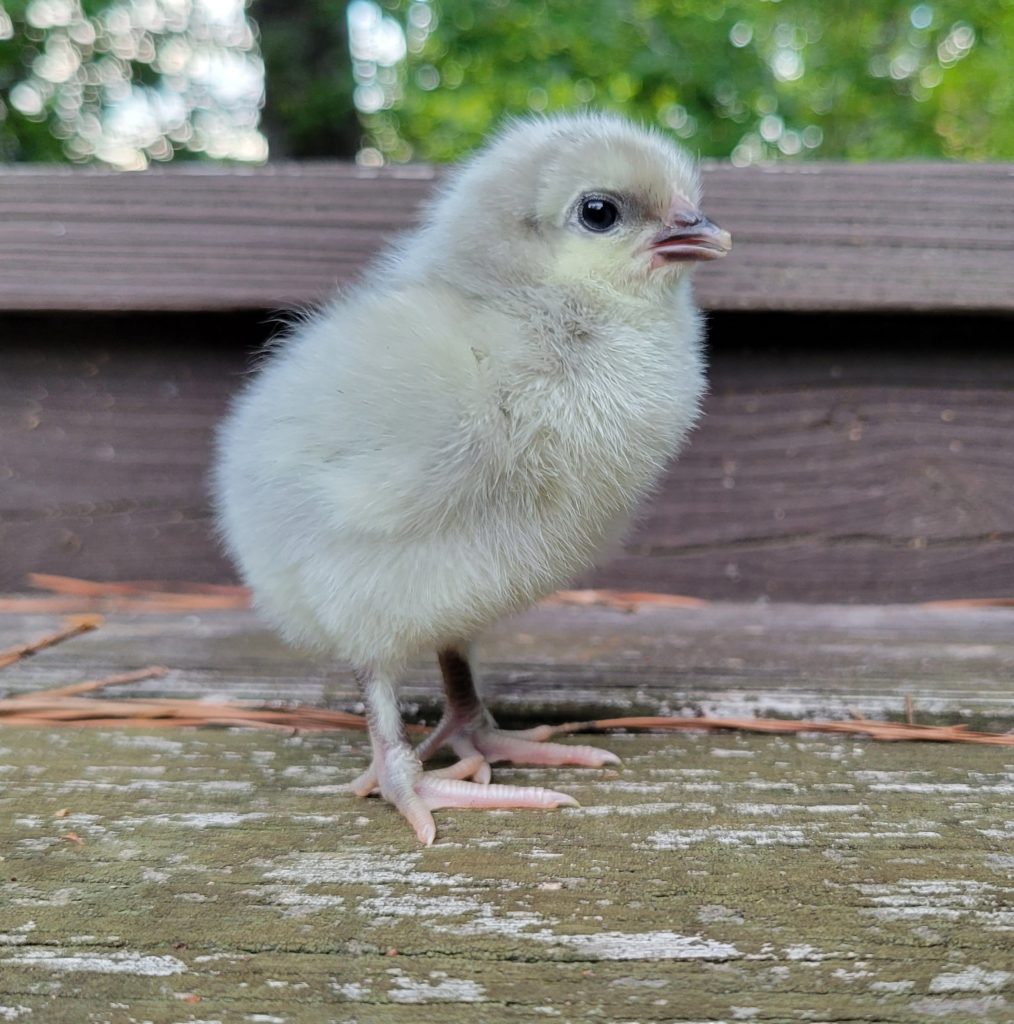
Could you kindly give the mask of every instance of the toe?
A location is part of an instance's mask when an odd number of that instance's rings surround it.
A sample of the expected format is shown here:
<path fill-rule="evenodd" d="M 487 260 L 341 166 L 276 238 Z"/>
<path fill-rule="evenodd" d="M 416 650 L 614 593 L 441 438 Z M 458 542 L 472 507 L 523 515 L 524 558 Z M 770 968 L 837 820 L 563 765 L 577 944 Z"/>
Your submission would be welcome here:
<path fill-rule="evenodd" d="M 349 784 L 348 785 L 349 790 L 355 795 L 362 798 L 367 796 L 378 788 L 379 782 L 377 771 L 373 765 Z"/>
<path fill-rule="evenodd" d="M 489 766 L 484 757 L 477 752 L 470 756 L 463 758 L 451 765 L 444 768 L 431 770 L 425 774 L 434 777 L 462 780 L 471 779 L 479 783 L 488 782 L 490 774 Z M 484 781 L 481 777 L 484 773 L 486 777 Z"/>
<path fill-rule="evenodd" d="M 577 756 L 582 758 L 579 764 L 595 767 L 601 767 L 606 765 L 621 764 L 621 759 L 613 752 L 586 745 L 580 745 L 573 747 L 565 747 L 565 749 L 578 752 Z"/>
<path fill-rule="evenodd" d="M 517 738 L 537 742 L 543 742 L 553 737 L 556 733 L 556 729 L 550 725 L 541 725 L 526 729 L 518 730 L 511 730 L 511 735 Z"/>
<path fill-rule="evenodd" d="M 426 846 L 432 845 L 436 835 L 436 827 L 430 808 L 425 800 L 413 794 L 413 796 L 395 803 L 397 808 L 412 828 L 420 842 Z"/>
<path fill-rule="evenodd" d="M 517 764 L 553 766 L 569 765 L 595 767 L 620 763 L 618 757 L 610 752 L 587 745 L 570 745 L 534 741 L 514 733 L 497 730 L 477 738 L 477 745 L 489 762 L 506 761 Z"/>
<path fill-rule="evenodd" d="M 436 827 L 435 822 L 431 814 L 425 819 L 420 817 L 415 820 L 408 818 L 418 839 L 423 845 L 428 847 L 433 845 L 436 835 Z"/>
<path fill-rule="evenodd" d="M 542 788 L 499 785 L 482 785 L 465 781 L 434 778 L 427 774 L 417 783 L 416 792 L 430 811 L 445 808 L 516 808 L 551 809 L 563 806 L 577 806 L 577 800 L 566 794 Z"/>
<path fill-rule="evenodd" d="M 470 776 L 476 783 L 484 785 L 489 783 L 491 779 L 491 768 L 485 755 L 476 747 L 473 736 L 459 736 L 452 739 L 451 745 L 454 750 L 463 761 L 471 761 L 477 758 L 481 764 L 477 765 L 477 771 Z M 458 776 L 462 779 L 467 776 Z"/>

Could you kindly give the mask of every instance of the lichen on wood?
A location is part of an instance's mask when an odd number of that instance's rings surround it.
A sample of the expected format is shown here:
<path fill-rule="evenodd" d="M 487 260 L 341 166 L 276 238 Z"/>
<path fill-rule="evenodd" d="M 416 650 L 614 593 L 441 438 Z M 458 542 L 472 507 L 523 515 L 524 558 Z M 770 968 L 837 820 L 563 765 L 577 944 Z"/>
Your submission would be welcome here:
<path fill-rule="evenodd" d="M 251 732 L 18 731 L 3 733 L 5 846 L 0 901 L 0 1006 L 32 1009 L 28 1021 L 270 1019 L 296 1024 L 330 1020 L 396 1024 L 418 1020 L 423 1007 L 450 1022 L 550 1019 L 568 1021 L 871 1020 L 921 1024 L 930 1018 L 1003 1022 L 1010 1017 L 1011 870 L 1009 808 L 1014 782 L 999 750 L 868 743 L 848 737 L 630 736 L 608 738 L 625 762 L 619 771 L 553 770 L 553 784 L 577 795 L 583 807 L 559 812 L 441 812 L 439 844 L 422 850 L 387 805 L 348 797 L 341 787 L 365 762 L 362 736 L 338 734 L 293 737 Z M 546 770 L 499 769 L 500 779 L 543 783 Z"/>

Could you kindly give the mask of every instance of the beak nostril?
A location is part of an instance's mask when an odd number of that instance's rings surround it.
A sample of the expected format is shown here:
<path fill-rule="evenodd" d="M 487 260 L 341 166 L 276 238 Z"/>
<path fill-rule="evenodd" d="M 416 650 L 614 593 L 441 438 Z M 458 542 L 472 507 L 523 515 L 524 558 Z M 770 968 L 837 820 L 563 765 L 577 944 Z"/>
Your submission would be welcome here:
<path fill-rule="evenodd" d="M 705 219 L 696 204 L 681 195 L 676 194 L 672 198 L 663 220 L 666 226 L 673 229 L 686 230 L 694 228 L 701 224 Z"/>
<path fill-rule="evenodd" d="M 691 228 L 696 226 L 703 222 L 703 216 L 695 211 L 681 211 L 671 215 L 670 222 L 672 227 Z"/>

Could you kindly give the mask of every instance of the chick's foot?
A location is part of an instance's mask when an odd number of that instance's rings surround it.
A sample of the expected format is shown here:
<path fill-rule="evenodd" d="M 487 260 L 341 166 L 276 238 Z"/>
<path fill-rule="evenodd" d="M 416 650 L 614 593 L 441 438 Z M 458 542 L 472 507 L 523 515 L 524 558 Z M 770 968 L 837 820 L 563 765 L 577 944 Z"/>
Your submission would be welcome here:
<path fill-rule="evenodd" d="M 433 843 L 437 831 L 431 811 L 447 808 L 509 809 L 552 809 L 562 806 L 576 806 L 578 802 L 568 795 L 543 788 L 484 784 L 468 781 L 485 763 L 481 755 L 465 758 L 445 769 L 424 772 L 418 759 L 407 748 L 376 755 L 370 769 L 351 784 L 352 791 L 361 796 L 378 787 L 383 798 L 396 807 L 409 823 L 419 840 L 427 846 Z"/>
<path fill-rule="evenodd" d="M 479 695 L 471 662 L 469 645 L 448 646 L 438 652 L 446 700 L 444 715 L 436 727 L 415 750 L 422 762 L 443 746 L 450 746 L 465 762 L 480 755 L 482 764 L 472 777 L 477 783 L 489 783 L 491 776 L 490 764 L 500 762 L 532 766 L 552 766 L 571 765 L 593 767 L 619 763 L 619 758 L 610 752 L 586 745 L 568 745 L 546 742 L 554 733 L 552 726 L 541 726 L 523 730 L 500 729 Z"/>
<path fill-rule="evenodd" d="M 559 766 L 568 765 L 594 767 L 621 763 L 614 753 L 587 745 L 569 745 L 547 742 L 554 732 L 552 726 L 540 726 L 524 730 L 507 730 L 498 728 L 486 714 L 465 719 L 452 716 L 443 720 L 417 750 L 423 760 L 443 745 L 449 745 L 461 759 L 458 764 L 472 765 L 478 757 L 479 765 L 470 777 L 477 783 L 489 783 L 491 776 L 490 764 L 504 762 L 529 766 Z"/>

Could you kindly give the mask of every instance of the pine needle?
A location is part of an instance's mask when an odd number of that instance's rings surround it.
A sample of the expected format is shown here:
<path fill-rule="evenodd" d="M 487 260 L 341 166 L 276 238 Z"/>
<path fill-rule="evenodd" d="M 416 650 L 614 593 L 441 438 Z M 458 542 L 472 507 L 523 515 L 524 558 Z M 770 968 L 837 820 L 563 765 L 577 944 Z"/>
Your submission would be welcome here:
<path fill-rule="evenodd" d="M 0 726 L 159 727 L 238 726 L 288 731 L 367 730 L 367 723 L 363 716 L 304 705 L 273 706 L 258 703 L 153 697 L 117 699 L 84 696 L 109 688 L 166 676 L 169 670 L 158 665 L 0 700 Z M 817 721 L 750 718 L 665 717 L 629 717 L 569 723 L 552 727 L 553 736 L 593 731 L 623 731 L 724 730 L 778 734 L 823 733 L 863 735 L 876 740 L 950 742 L 1014 746 L 1014 734 L 972 732 L 964 725 L 929 726 L 915 724 L 911 697 L 905 697 L 906 723 L 870 720 L 850 708 L 851 721 Z M 98 584 L 63 577 L 37 576 L 35 580 L 70 597 L 109 600 L 99 595 L 113 593 L 123 599 L 149 600 L 148 583 Z M 0 669 L 45 649 L 99 627 L 102 618 L 92 615 L 69 620 L 62 629 L 0 653 Z M 643 601 L 668 596 L 621 592 L 622 600 L 601 600 L 614 592 L 580 591 L 556 595 L 561 603 L 595 604 L 635 608 Z M 199 592 L 156 591 L 159 602 L 167 596 L 185 599 L 246 600 L 242 588 L 219 588 L 195 584 Z M 691 608 L 691 600 L 668 595 L 672 603 Z M 430 731 L 424 726 L 410 725 L 408 731 L 418 734 Z"/>
<path fill-rule="evenodd" d="M 40 692 L 0 700 L 0 726 L 176 727 L 237 726 L 300 732 L 346 730 L 367 731 L 367 721 L 363 716 L 305 705 L 271 706 L 257 703 L 149 697 L 120 699 L 92 699 L 81 694 L 166 675 L 166 668 L 154 667 Z M 830 733 L 861 735 L 880 741 L 954 742 L 1014 746 L 1014 734 L 974 733 L 964 725 L 927 726 L 859 718 L 843 721 L 815 721 L 754 718 L 666 717 L 627 717 L 568 723 L 552 727 L 552 735 L 602 731 L 738 731 L 775 734 Z M 419 734 L 429 732 L 425 726 L 409 725 L 410 732 Z"/>
<path fill-rule="evenodd" d="M 1014 597 L 997 597 L 995 598 L 969 598 L 931 601 L 922 603 L 921 607 L 933 610 L 972 610 L 985 608 L 1008 607 L 1014 607 Z"/>
<path fill-rule="evenodd" d="M 119 611 L 161 613 L 169 612 L 225 610 L 250 607 L 250 594 L 245 586 L 144 580 L 128 581 L 95 581 L 51 574 L 33 573 L 26 578 L 29 585 L 38 590 L 46 592 L 45 596 L 20 595 L 0 597 L 0 611 L 27 614 L 58 614 L 87 611 Z M 649 607 L 696 608 L 708 605 L 708 600 L 683 595 L 606 589 L 561 590 L 544 600 L 545 604 L 580 606 L 598 606 L 633 612 Z M 919 607 L 941 610 L 970 610 L 999 607 L 1014 607 L 1014 597 L 952 599 L 923 602 Z"/>
<path fill-rule="evenodd" d="M 0 670 L 52 646 L 98 628 L 102 621 L 101 617 L 93 615 L 86 615 L 69 619 L 62 629 L 33 641 L 17 645 L 0 653 Z"/>
<path fill-rule="evenodd" d="M 249 596 L 248 590 L 242 586 L 185 582 L 176 583 L 145 580 L 133 581 L 94 581 L 52 574 L 32 573 L 27 575 L 27 583 L 36 589 L 62 594 L 101 597 L 119 595 L 142 596 L 153 594 L 162 595 L 209 595 L 232 598 Z"/>
<path fill-rule="evenodd" d="M 709 602 L 703 599 L 681 595 L 645 592 L 595 589 L 559 591 L 545 599 L 540 603 L 556 605 L 591 606 L 603 606 L 629 612 L 639 611 L 643 607 L 697 608 L 706 606 Z"/>
<path fill-rule="evenodd" d="M 561 735 L 592 731 L 626 730 L 631 731 L 721 730 L 784 734 L 807 733 L 830 733 L 862 735 L 881 741 L 909 741 L 954 742 L 1014 746 L 1014 733 L 990 733 L 972 732 L 964 725 L 934 726 L 871 720 L 864 718 L 841 721 L 820 721 L 755 718 L 665 717 L 630 717 L 563 724 L 553 727 L 553 735 Z"/>
<path fill-rule="evenodd" d="M 154 678 L 161 678 L 167 675 L 169 670 L 162 666 L 151 666 L 146 668 L 56 688 L 37 691 L 11 698 L 15 700 L 34 699 L 57 699 L 95 691 L 112 686 L 130 684 Z"/>
<path fill-rule="evenodd" d="M 0 700 L 0 726 L 87 726 L 96 727 L 139 726 L 148 727 L 243 726 L 291 731 L 367 730 L 367 721 L 363 716 L 305 705 L 273 706 L 250 702 L 219 701 L 154 697 L 139 697 L 120 699 L 93 699 L 80 694 L 112 686 L 163 676 L 168 671 L 159 666 L 48 691 L 25 694 Z M 408 726 L 411 732 L 427 732 L 423 726 Z"/>
<path fill-rule="evenodd" d="M 46 592 L 45 596 L 11 596 L 0 598 L 0 612 L 17 612 L 25 614 L 56 614 L 79 611 L 162 613 L 172 612 L 226 610 L 250 607 L 250 592 L 242 586 L 185 582 L 171 583 L 147 580 L 125 581 L 94 581 L 50 574 L 33 573 L 26 580 L 34 589 Z M 631 591 L 588 589 L 559 591 L 544 600 L 546 604 L 581 606 L 601 606 L 635 613 L 645 607 L 697 608 L 709 603 L 701 599 L 680 595 Z"/>

